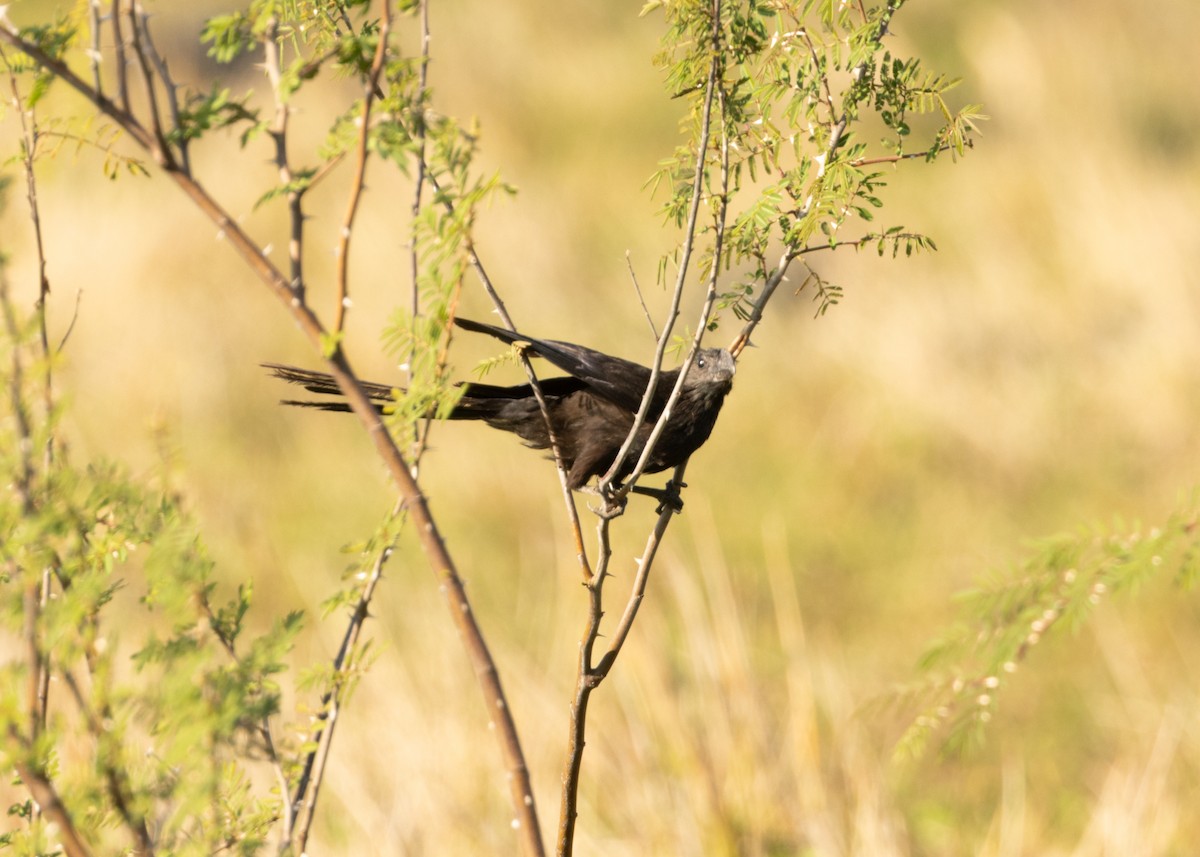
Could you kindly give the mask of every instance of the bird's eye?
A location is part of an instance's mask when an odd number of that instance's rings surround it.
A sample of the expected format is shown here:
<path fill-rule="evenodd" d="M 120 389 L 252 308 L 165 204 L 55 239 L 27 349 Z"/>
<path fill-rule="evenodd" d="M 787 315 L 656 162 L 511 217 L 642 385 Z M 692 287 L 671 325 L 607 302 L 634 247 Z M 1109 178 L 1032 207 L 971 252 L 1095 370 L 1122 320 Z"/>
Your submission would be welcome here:
<path fill-rule="evenodd" d="M 698 367 L 702 369 L 705 367 L 705 358 L 702 356 L 698 356 L 696 362 Z"/>

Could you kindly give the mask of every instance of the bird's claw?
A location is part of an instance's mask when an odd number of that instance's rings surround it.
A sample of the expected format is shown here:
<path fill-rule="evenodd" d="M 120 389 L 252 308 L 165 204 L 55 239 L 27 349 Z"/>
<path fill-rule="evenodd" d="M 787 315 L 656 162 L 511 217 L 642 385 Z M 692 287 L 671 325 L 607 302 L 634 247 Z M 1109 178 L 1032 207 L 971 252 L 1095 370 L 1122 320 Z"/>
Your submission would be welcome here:
<path fill-rule="evenodd" d="M 681 496 L 681 489 L 687 487 L 687 483 L 676 483 L 669 479 L 662 489 L 650 488 L 636 485 L 630 490 L 634 492 L 650 496 L 660 501 L 656 509 L 656 514 L 663 514 L 667 509 L 677 514 L 681 512 L 684 506 Z"/>
<path fill-rule="evenodd" d="M 595 490 L 594 492 L 600 497 L 601 503 L 599 507 L 588 505 L 589 510 L 594 514 L 603 519 L 608 520 L 621 516 L 624 512 L 627 504 L 627 495 L 618 495 L 615 490 Z"/>

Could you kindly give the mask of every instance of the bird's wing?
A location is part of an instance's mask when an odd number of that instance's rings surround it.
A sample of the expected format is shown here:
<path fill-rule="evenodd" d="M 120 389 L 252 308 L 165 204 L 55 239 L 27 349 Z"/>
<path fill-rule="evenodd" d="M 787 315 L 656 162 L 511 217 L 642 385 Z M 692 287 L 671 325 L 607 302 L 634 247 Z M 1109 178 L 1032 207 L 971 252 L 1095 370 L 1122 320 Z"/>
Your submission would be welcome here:
<path fill-rule="evenodd" d="M 651 376 L 650 370 L 642 365 L 569 342 L 539 339 L 488 324 L 456 317 L 455 324 L 467 330 L 488 334 L 509 344 L 525 343 L 534 352 L 585 383 L 595 394 L 636 413 Z"/>

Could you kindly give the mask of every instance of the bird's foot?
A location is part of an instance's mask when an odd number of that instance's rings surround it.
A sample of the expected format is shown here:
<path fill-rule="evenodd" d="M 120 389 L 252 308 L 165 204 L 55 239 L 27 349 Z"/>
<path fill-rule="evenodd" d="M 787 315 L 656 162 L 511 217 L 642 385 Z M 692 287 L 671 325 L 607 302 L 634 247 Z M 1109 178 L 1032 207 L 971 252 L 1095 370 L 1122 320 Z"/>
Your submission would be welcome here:
<path fill-rule="evenodd" d="M 656 514 L 661 514 L 668 509 L 677 514 L 681 512 L 684 506 L 681 496 L 681 489 L 687 487 L 686 483 L 676 483 L 672 480 L 668 480 L 662 489 L 650 488 L 639 485 L 634 485 L 630 491 L 659 499 L 659 504 L 656 509 Z"/>
<path fill-rule="evenodd" d="M 601 503 L 599 507 L 588 504 L 588 508 L 592 513 L 605 520 L 610 520 L 624 514 L 627 504 L 627 495 L 618 495 L 615 490 L 604 491 L 597 488 L 588 487 L 581 490 L 594 494 L 600 498 Z M 614 489 L 620 487 L 614 485 Z"/>

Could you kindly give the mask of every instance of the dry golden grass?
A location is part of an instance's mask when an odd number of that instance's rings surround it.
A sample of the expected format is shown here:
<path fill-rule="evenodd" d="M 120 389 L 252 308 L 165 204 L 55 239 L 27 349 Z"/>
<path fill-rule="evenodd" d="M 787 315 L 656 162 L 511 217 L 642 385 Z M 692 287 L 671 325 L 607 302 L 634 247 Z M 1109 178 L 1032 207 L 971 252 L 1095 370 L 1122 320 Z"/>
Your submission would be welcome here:
<path fill-rule="evenodd" d="M 1147 855 L 1187 853 L 1200 838 L 1196 596 L 1159 582 L 1102 609 L 1081 634 L 1047 639 L 1001 699 L 987 748 L 973 756 L 893 764 L 889 753 L 902 723 L 865 703 L 913 676 L 914 662 L 934 632 L 956 616 L 952 595 L 980 573 L 1020 557 L 1023 539 L 1118 515 L 1156 521 L 1195 480 L 1200 419 L 1200 120 L 1191 90 L 1200 65 L 1192 46 L 1200 6 L 1181 0 L 1134 13 L 1117 2 L 981 4 L 939 0 L 906 8 L 893 38 L 964 78 L 963 100 L 982 101 L 991 117 L 981 146 L 962 162 L 896 173 L 885 217 L 935 236 L 942 252 L 906 262 L 840 255 L 823 260 L 823 271 L 848 287 L 844 303 L 817 321 L 807 300 L 781 292 L 742 367 L 716 436 L 690 466 L 686 513 L 675 522 L 629 646 L 593 704 L 577 853 L 588 855 Z M 318 607 L 349 560 L 337 548 L 362 537 L 391 503 L 390 489 L 353 421 L 279 411 L 259 360 L 306 360 L 290 325 L 195 212 L 162 181 L 103 181 L 89 157 L 60 156 L 41 176 L 56 330 L 63 330 L 78 291 L 84 296 L 62 379 L 76 454 L 113 456 L 142 471 L 155 467 L 159 429 L 175 452 L 175 469 L 228 580 L 254 578 L 260 612 Z M 481 115 L 485 160 L 522 188 L 482 220 L 479 248 L 522 326 L 635 354 L 649 350 L 625 268 L 626 248 L 647 285 L 665 238 L 640 184 L 675 140 L 674 112 L 648 62 L 656 26 L 625 9 L 524 3 L 437 9 L 434 81 L 448 111 Z M 420 553 L 408 542 L 391 566 L 372 629 L 382 652 L 342 721 L 316 853 L 511 854 L 503 778 L 472 679 Z M 513 441 L 474 426 L 438 426 L 422 478 L 469 584 L 525 736 L 544 826 L 552 828 L 576 646 L 584 614 L 552 469 Z M 388 378 L 377 335 L 404 286 L 394 280 L 404 242 L 392 216 L 408 199 L 382 175 L 372 183 L 353 260 L 363 291 L 350 315 L 355 364 Z M 240 159 L 213 151 L 236 209 L 264 236 L 280 225 L 277 212 L 249 208 L 270 177 L 265 153 Z M 22 205 L 14 195 L 0 225 L 17 285 L 30 281 Z M 623 528 L 612 615 L 650 511 L 636 503 Z M 301 641 L 297 661 L 328 657 L 341 628 L 331 619 Z M 342 204 L 330 191 L 313 221 L 327 236 Z M 489 347 L 462 341 L 461 373 Z M 481 296 L 468 293 L 463 314 L 483 313 Z"/>

